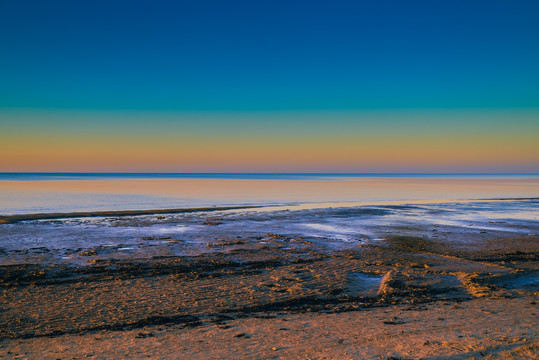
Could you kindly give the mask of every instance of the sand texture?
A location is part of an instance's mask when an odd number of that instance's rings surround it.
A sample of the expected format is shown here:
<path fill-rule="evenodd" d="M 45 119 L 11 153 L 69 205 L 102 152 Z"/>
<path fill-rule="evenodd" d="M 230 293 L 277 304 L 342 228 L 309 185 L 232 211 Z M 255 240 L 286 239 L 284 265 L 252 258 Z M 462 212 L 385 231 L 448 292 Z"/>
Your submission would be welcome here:
<path fill-rule="evenodd" d="M 386 227 L 382 238 L 328 250 L 307 237 L 295 237 L 275 232 L 255 237 L 242 237 L 240 232 L 221 232 L 227 235 L 207 242 L 205 248 L 211 251 L 190 256 L 154 256 L 143 258 L 100 258 L 99 249 L 78 253 L 82 265 L 48 262 L 30 262 L 0 266 L 0 357 L 19 359 L 124 359 L 527 359 L 534 359 L 539 351 L 537 329 L 538 259 L 539 241 L 536 225 L 530 223 L 517 233 L 486 230 L 465 233 L 451 226 Z M 228 220 L 220 218 L 206 225 L 217 231 Z"/>

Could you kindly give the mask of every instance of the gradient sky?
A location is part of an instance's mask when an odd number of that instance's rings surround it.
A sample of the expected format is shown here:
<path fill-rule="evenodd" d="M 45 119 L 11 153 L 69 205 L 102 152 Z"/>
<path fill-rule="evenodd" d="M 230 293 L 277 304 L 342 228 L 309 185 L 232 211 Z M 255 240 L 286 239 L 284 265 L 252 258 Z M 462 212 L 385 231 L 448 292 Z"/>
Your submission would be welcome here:
<path fill-rule="evenodd" d="M 0 11 L 0 171 L 187 171 L 439 172 L 539 172 L 539 1 L 435 1 L 358 1 L 84 1 L 1 0 Z"/>

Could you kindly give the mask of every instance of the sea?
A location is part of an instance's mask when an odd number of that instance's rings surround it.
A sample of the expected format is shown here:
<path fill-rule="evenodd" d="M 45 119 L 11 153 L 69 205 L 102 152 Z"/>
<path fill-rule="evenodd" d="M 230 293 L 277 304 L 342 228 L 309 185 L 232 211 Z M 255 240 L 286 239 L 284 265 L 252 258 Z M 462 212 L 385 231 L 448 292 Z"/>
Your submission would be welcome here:
<path fill-rule="evenodd" d="M 335 251 L 381 241 L 389 234 L 404 232 L 424 236 L 442 236 L 448 241 L 477 241 L 502 234 L 520 237 L 539 235 L 539 174 L 360 174 L 244 174 L 52 173 L 0 173 L 0 265 L 32 263 L 58 263 L 77 266 L 91 264 L 81 253 L 90 251 L 100 259 L 129 259 L 165 256 L 195 256 L 207 252 L 226 251 L 211 244 L 224 240 L 268 243 L 293 238 L 314 244 L 321 251 Z M 141 215 L 119 215 L 113 211 L 148 210 Z M 191 209 L 184 212 L 151 212 L 160 209 Z M 106 215 L 92 212 L 107 211 Z"/>
<path fill-rule="evenodd" d="M 348 203 L 377 203 L 381 201 L 433 201 L 505 198 L 531 198 L 539 196 L 539 174 L 439 174 L 419 173 L 413 174 L 391 173 L 151 173 L 111 173 L 3 172 L 0 176 L 0 215 L 44 213 L 65 213 L 81 211 L 100 211 L 185 208 L 216 206 L 263 205 L 286 205 Z"/>

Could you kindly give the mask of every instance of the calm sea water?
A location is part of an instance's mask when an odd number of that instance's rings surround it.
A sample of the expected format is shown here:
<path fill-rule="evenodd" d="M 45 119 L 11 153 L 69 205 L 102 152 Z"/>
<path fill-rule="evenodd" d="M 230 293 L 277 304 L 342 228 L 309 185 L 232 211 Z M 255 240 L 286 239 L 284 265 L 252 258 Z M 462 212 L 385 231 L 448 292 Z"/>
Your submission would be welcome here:
<path fill-rule="evenodd" d="M 102 180 L 125 179 L 226 179 L 249 180 L 332 180 L 352 178 L 458 178 L 464 179 L 469 178 L 491 179 L 494 178 L 539 178 L 539 174 L 491 174 L 427 173 L 76 173 L 54 172 L 0 172 L 0 181 L 4 180 L 23 181 L 50 180 Z"/>
<path fill-rule="evenodd" d="M 83 250 L 95 250 L 101 258 L 145 258 L 155 256 L 181 256 L 221 250 L 207 246 L 208 242 L 223 238 L 236 239 L 239 233 L 244 238 L 264 239 L 267 233 L 283 234 L 294 238 L 305 237 L 319 249 L 331 251 L 379 241 L 397 227 L 422 229 L 431 236 L 434 225 L 441 234 L 443 228 L 457 235 L 448 238 L 475 240 L 477 234 L 489 231 L 521 236 L 536 235 L 538 231 L 539 200 L 472 200 L 481 199 L 539 197 L 539 175 L 393 174 L 128 174 L 2 173 L 0 177 L 0 215 L 109 210 L 125 210 L 198 207 L 215 205 L 278 204 L 273 206 L 237 210 L 120 217 L 115 216 L 72 218 L 62 217 L 54 219 L 26 221 L 10 224 L 0 224 L 0 264 L 47 263 L 87 264 L 86 258 L 76 255 Z M 204 221 L 219 217 L 220 226 L 205 226 Z"/>
<path fill-rule="evenodd" d="M 209 206 L 234 205 L 352 202 L 364 201 L 371 202 L 394 200 L 452 200 L 529 197 L 539 197 L 539 174 L 377 174 L 299 173 L 0 173 L 0 215 L 60 212 L 177 208 Z"/>

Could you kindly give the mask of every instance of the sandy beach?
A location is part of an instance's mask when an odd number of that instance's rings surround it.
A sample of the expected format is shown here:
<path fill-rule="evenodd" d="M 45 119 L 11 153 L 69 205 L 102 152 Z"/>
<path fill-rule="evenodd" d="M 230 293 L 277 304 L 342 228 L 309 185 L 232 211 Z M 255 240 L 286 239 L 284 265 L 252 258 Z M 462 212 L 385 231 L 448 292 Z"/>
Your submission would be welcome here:
<path fill-rule="evenodd" d="M 533 210 L 534 199 L 506 204 L 474 204 L 489 215 L 482 221 L 451 222 L 442 213 L 469 208 L 469 204 L 369 207 L 267 212 L 223 211 L 212 214 L 165 214 L 103 219 L 116 231 L 127 224 L 149 234 L 138 239 L 138 248 L 122 239 L 115 249 L 91 241 L 92 246 L 59 250 L 57 244 L 39 248 L 2 249 L 0 356 L 5 358 L 50 359 L 94 358 L 219 359 L 526 359 L 535 358 L 538 349 L 537 316 L 539 228 L 536 220 L 496 220 L 494 215 L 510 206 Z M 37 227 L 67 228 L 69 219 L 62 223 L 54 219 L 3 225 L 4 237 L 9 240 L 9 231 L 32 236 Z M 148 231 L 179 224 L 193 231 L 198 242 L 188 244 L 189 231 L 158 237 Z M 357 229 L 360 220 L 373 225 L 361 233 L 352 233 L 344 224 Z M 87 220 L 79 219 L 87 234 L 91 236 Z M 300 231 L 293 224 L 319 232 Z M 428 213 L 435 215 L 425 223 Z"/>
<path fill-rule="evenodd" d="M 0 360 L 142 360 L 388 360 L 539 359 L 539 34 L 539 1 L 430 1 L 426 0 L 350 1 L 273 0 L 137 1 L 0 0 Z"/>

